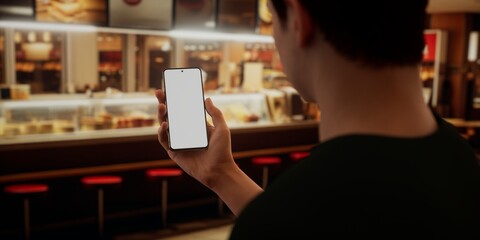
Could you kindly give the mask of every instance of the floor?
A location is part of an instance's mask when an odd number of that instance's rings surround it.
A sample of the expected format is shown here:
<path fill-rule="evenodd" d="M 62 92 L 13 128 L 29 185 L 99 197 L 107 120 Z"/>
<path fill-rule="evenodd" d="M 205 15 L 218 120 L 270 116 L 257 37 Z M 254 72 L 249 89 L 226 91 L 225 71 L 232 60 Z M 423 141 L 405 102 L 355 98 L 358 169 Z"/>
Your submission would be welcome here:
<path fill-rule="evenodd" d="M 189 221 L 173 223 L 169 224 L 169 227 L 157 230 L 139 231 L 131 233 L 119 235 L 112 238 L 112 240 L 188 240 L 227 240 L 235 220 L 235 217 L 231 214 L 226 214 L 225 216 L 219 217 L 201 218 Z"/>
<path fill-rule="evenodd" d="M 233 225 L 231 223 L 227 225 L 213 228 L 204 230 L 197 231 L 180 235 L 178 235 L 173 237 L 161 238 L 157 240 L 193 240 L 191 239 L 200 240 L 227 240 L 229 236 L 231 229 Z"/>

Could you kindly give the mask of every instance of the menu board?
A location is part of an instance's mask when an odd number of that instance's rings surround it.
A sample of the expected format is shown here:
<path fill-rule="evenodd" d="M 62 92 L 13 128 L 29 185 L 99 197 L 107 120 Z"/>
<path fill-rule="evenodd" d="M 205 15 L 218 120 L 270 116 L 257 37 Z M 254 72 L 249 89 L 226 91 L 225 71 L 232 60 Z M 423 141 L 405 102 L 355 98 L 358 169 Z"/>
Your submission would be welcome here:
<path fill-rule="evenodd" d="M 175 28 L 189 28 L 193 29 L 204 28 L 213 28 L 216 26 L 215 19 L 216 6 L 217 2 L 216 0 L 176 0 L 175 7 Z"/>
<path fill-rule="evenodd" d="M 173 0 L 110 0 L 109 5 L 109 25 L 116 27 L 146 28 L 151 29 L 166 30 L 171 28 L 173 24 Z"/>
<path fill-rule="evenodd" d="M 36 0 L 35 9 L 35 17 L 37 21 L 44 22 L 76 23 L 99 25 L 106 25 L 107 17 L 106 11 L 107 5 L 106 0 Z"/>
<path fill-rule="evenodd" d="M 241 32 L 255 32 L 257 23 L 257 0 L 219 0 L 218 5 L 217 28 L 228 31 Z"/>
<path fill-rule="evenodd" d="M 0 19 L 3 20 L 30 20 L 34 19 L 33 2 L 33 0 L 12 0 L 8 1 L 2 0 L 4 1 L 0 1 Z"/>

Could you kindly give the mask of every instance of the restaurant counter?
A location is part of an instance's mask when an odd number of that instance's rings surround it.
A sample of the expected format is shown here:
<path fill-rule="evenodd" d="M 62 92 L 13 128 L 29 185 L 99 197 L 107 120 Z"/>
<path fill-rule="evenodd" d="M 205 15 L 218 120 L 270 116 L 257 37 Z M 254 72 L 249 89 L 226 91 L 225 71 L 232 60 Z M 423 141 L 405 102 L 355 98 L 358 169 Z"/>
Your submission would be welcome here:
<path fill-rule="evenodd" d="M 32 135 L 0 140 L 0 183 L 43 179 L 76 176 L 133 170 L 139 170 L 154 167 L 175 165 L 168 157 L 165 150 L 159 144 L 157 138 L 157 126 L 150 127 L 67 133 L 66 134 Z M 287 123 L 277 123 L 261 122 L 230 125 L 232 140 L 232 149 L 235 158 L 247 158 L 252 156 L 272 154 L 286 154 L 291 151 L 309 150 L 318 140 L 318 122 L 314 120 L 307 120 Z"/>

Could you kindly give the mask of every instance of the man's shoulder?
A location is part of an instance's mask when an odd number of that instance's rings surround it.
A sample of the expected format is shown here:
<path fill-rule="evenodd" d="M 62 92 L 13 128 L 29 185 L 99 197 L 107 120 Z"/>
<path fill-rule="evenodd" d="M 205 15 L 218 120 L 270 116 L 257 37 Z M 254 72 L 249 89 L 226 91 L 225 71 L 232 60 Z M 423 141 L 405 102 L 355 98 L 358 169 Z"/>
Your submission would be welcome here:
<path fill-rule="evenodd" d="M 408 139 L 361 135 L 341 137 L 318 145 L 311 149 L 310 156 L 297 163 L 274 181 L 265 192 L 252 202 L 238 220 L 238 229 L 233 233 L 261 233 L 270 234 L 277 229 L 285 227 L 302 229 L 309 234 L 319 234 L 327 232 L 344 232 L 349 229 L 363 229 L 371 233 L 368 228 L 401 230 L 418 229 L 428 223 L 434 226 L 449 225 L 443 221 L 436 221 L 450 214 L 449 207 L 465 205 L 466 198 L 452 199 L 461 204 L 454 205 L 442 200 L 447 196 L 457 196 L 457 189 L 467 189 L 462 193 L 474 194 L 480 190 L 478 172 L 465 146 L 447 126 L 443 126 L 435 135 L 416 139 Z M 470 212 L 474 207 L 464 207 L 464 213 Z M 315 219 L 314 223 L 306 219 Z M 444 205 L 448 207 L 444 209 L 440 207 Z"/>

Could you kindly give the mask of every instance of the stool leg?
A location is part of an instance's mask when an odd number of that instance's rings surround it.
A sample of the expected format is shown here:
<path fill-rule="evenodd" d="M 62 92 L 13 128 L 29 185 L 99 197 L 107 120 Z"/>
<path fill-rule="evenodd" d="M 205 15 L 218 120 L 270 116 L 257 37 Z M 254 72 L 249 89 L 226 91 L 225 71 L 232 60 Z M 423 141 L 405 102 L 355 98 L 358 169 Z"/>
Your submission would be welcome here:
<path fill-rule="evenodd" d="M 30 199 L 26 198 L 24 200 L 24 235 L 26 240 L 28 240 L 30 236 L 30 213 L 29 200 Z"/>
<path fill-rule="evenodd" d="M 162 227 L 166 227 L 167 225 L 167 203 L 168 195 L 167 197 L 168 191 L 168 189 L 167 180 L 163 179 L 162 181 L 162 185 L 161 200 L 162 201 L 161 206 L 161 215 Z"/>
<path fill-rule="evenodd" d="M 265 189 L 266 189 L 268 182 L 268 167 L 266 166 L 263 167 L 262 180 L 262 188 Z"/>
<path fill-rule="evenodd" d="M 100 237 L 101 238 L 103 237 L 103 233 L 104 225 L 103 226 L 104 220 L 104 198 L 103 189 L 99 188 L 101 189 L 98 189 L 98 229 Z"/>

